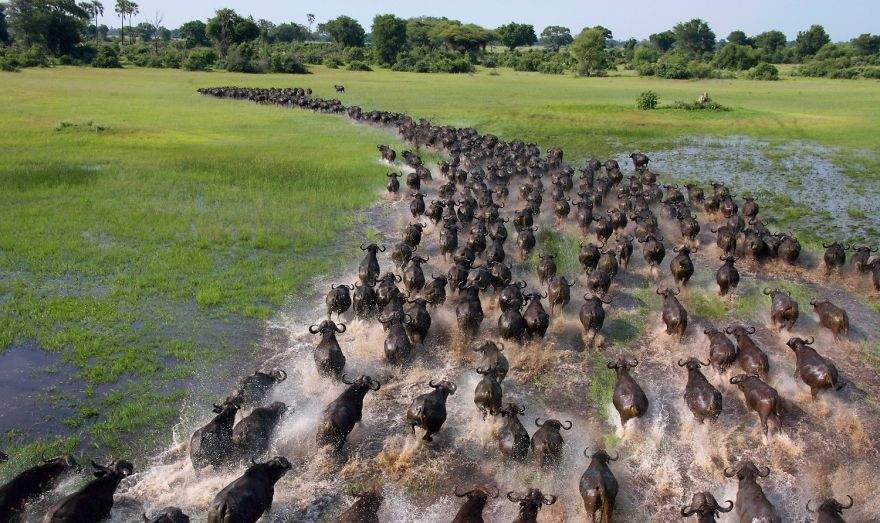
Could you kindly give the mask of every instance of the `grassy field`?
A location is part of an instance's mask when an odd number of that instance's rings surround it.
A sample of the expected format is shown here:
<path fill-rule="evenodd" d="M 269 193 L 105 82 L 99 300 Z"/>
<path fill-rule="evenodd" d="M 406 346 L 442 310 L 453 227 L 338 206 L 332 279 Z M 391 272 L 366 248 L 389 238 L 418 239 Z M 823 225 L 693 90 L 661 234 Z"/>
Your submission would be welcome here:
<path fill-rule="evenodd" d="M 799 79 L 765 83 L 741 80 L 673 81 L 627 77 L 583 79 L 504 71 L 464 75 L 426 75 L 386 72 L 358 73 L 316 68 L 307 76 L 225 74 L 137 69 L 110 71 L 81 68 L 57 68 L 0 74 L 0 207 L 0 349 L 29 340 L 62 357 L 80 387 L 60 400 L 74 406 L 58 445 L 88 444 L 116 452 L 166 436 L 190 379 L 202 377 L 219 361 L 249 346 L 264 320 L 298 287 L 315 275 L 337 266 L 336 239 L 359 224 L 356 211 L 374 202 L 386 170 L 376 163 L 376 143 L 390 141 L 385 133 L 351 125 L 347 119 L 200 97 L 197 87 L 220 85 L 313 87 L 318 95 L 330 97 L 334 83 L 346 84 L 345 103 L 410 113 L 446 124 L 475 126 L 482 131 L 563 147 L 572 158 L 673 146 L 680 138 L 697 135 L 746 135 L 775 141 L 809 140 L 833 147 L 854 177 L 879 172 L 880 86 L 877 82 Z M 705 90 L 731 111 L 707 113 L 662 109 L 644 113 L 633 108 L 638 92 L 656 90 L 663 104 L 692 99 Z M 6 446 L 22 445 L 34 437 L 25 430 L 8 433 Z M 42 449 L 42 443 L 12 450 L 22 461 Z"/>

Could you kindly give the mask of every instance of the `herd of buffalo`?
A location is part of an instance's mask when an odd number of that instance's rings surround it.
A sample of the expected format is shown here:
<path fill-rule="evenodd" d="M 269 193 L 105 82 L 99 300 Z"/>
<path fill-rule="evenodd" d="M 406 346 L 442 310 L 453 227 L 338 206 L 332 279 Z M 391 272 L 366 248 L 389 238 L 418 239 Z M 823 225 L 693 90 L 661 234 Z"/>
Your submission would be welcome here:
<path fill-rule="evenodd" d="M 657 280 L 666 259 L 674 284 L 654 289 L 662 298 L 661 317 L 669 337 L 678 341 L 688 331 L 689 313 L 677 297 L 695 272 L 692 256 L 700 250 L 698 212 L 710 217 L 721 262 L 716 274 L 719 296 L 728 295 L 741 281 L 735 262 L 746 256 L 758 264 L 773 259 L 785 264 L 798 265 L 802 246 L 792 234 L 771 232 L 759 216 L 759 204 L 750 197 L 738 203 L 727 186 L 715 183 L 707 195 L 700 186 L 659 185 L 645 154 L 631 154 L 635 174 L 625 177 L 618 162 L 591 160 L 577 173 L 564 159 L 560 148 L 542 153 L 536 145 L 479 133 L 475 129 L 438 126 L 403 114 L 346 107 L 340 100 L 316 98 L 309 89 L 264 89 L 225 87 L 198 90 L 206 95 L 348 115 L 353 121 L 391 128 L 415 148 L 441 151 L 438 181 L 416 153 L 379 145 L 381 159 L 393 165 L 403 162 L 408 174 L 389 173 L 388 192 L 407 199 L 413 220 L 395 245 L 361 244 L 364 255 L 354 285 L 333 285 L 326 297 L 327 316 L 307 330 L 318 338 L 313 354 L 318 375 L 348 386 L 324 410 L 315 435 L 316 444 L 344 461 L 349 433 L 362 418 L 364 397 L 382 386 L 376 378 L 352 370 L 336 335 L 346 331 L 343 315 L 381 324 L 385 334 L 383 353 L 387 366 L 407 367 L 418 354 L 432 328 L 432 310 L 452 302 L 458 335 L 475 350 L 478 382 L 472 399 L 481 416 L 499 419 L 498 452 L 505 458 L 552 469 L 560 463 L 571 421 L 537 418 L 531 435 L 520 420 L 525 407 L 504 398 L 504 381 L 510 369 L 504 346 L 542 341 L 555 317 L 571 302 L 574 281 L 559 273 L 553 254 L 535 256 L 536 289 L 514 278 L 509 258 L 528 259 L 537 246 L 535 218 L 549 207 L 558 225 L 571 219 L 584 234 L 578 258 L 587 286 L 579 312 L 585 350 L 600 346 L 613 280 L 626 270 L 637 247 Z M 248 375 L 222 403 L 213 405 L 214 419 L 193 433 L 188 448 L 194 469 L 251 463 L 244 473 L 218 493 L 207 510 L 208 522 L 254 522 L 271 509 L 275 484 L 293 465 L 281 455 L 261 462 L 288 407 L 282 402 L 266 403 L 274 386 L 288 377 L 282 369 L 271 369 Z M 716 421 L 724 406 L 722 394 L 702 372 L 709 366 L 741 391 L 746 407 L 757 415 L 765 436 L 785 423 L 785 409 L 772 380 L 767 352 L 753 338 L 754 326 L 734 324 L 704 330 L 709 345 L 703 358 L 696 355 L 676 361 L 688 375 L 682 398 L 698 423 Z M 759 483 L 771 471 L 743 458 L 723 471 L 738 482 L 736 500 L 719 504 L 710 492 L 698 492 L 680 514 L 707 523 L 734 509 L 740 521 L 782 521 Z M 118 461 L 103 466 L 93 462 L 95 480 L 53 505 L 43 521 L 98 521 L 109 516 L 116 486 L 133 471 L 130 462 Z M 0 488 L 0 521 L 15 517 L 28 503 L 52 490 L 63 476 L 80 468 L 71 456 L 60 456 L 23 472 Z M 583 452 L 589 462 L 579 482 L 587 519 L 610 522 L 620 486 L 611 468 L 618 457 L 597 448 Z M 795 360 L 796 374 L 813 396 L 846 386 L 835 364 L 814 348 L 814 338 L 791 337 L 787 343 Z M 424 431 L 423 440 L 430 443 L 446 422 L 448 396 L 458 393 L 456 382 L 441 377 L 429 382 L 425 393 L 415 397 L 405 414 L 406 426 Z M 634 357 L 619 357 L 606 363 L 616 374 L 612 400 L 622 425 L 647 413 L 650 401 L 634 373 L 640 362 Z M 841 271 L 850 250 L 853 272 L 871 277 L 874 288 L 880 292 L 880 259 L 871 247 L 826 243 L 825 271 Z M 485 505 L 500 494 L 496 486 L 473 485 L 453 492 L 464 500 L 452 522 L 481 522 Z M 785 290 L 766 287 L 772 326 L 790 332 L 799 320 L 798 302 Z M 383 497 L 379 488 L 358 492 L 356 501 L 336 519 L 341 522 L 378 522 Z M 541 506 L 554 504 L 558 498 L 534 488 L 505 495 L 520 507 L 517 522 L 535 521 Z M 849 335 L 847 312 L 827 300 L 810 301 L 821 325 L 837 337 Z M 804 507 L 820 522 L 843 521 L 842 512 L 854 505 L 851 496 L 845 505 L 832 498 Z M 450 267 L 446 273 L 425 275 L 427 229 Z M 498 303 L 497 331 L 503 341 L 481 338 L 485 300 Z M 190 521 L 178 508 L 169 507 L 144 519 L 155 522 Z M 437 187 L 434 200 L 423 190 L 429 183 Z M 677 230 L 674 241 L 660 230 Z M 250 411 L 236 422 L 240 410 Z"/>

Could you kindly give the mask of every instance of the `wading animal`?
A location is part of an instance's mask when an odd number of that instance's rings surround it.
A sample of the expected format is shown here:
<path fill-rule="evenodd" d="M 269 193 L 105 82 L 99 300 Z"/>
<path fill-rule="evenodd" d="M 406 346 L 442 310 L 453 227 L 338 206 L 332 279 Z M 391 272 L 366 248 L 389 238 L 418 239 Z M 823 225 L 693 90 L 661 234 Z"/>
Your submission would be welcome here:
<path fill-rule="evenodd" d="M 587 455 L 587 449 L 584 449 L 584 456 L 590 458 L 590 463 L 580 478 L 579 487 L 588 521 L 596 522 L 596 513 L 599 512 L 599 523 L 610 523 L 613 513 L 619 486 L 617 481 L 609 467 L 610 462 L 619 460 L 619 454 L 612 458 L 603 450 L 598 450 L 590 456 Z"/>
<path fill-rule="evenodd" d="M 354 290 L 355 286 L 341 285 L 333 285 L 326 297 L 325 301 L 327 308 L 327 315 L 330 319 L 335 312 L 339 317 L 350 309 L 352 302 L 350 291 Z"/>
<path fill-rule="evenodd" d="M 481 368 L 488 369 L 494 373 L 496 379 L 499 383 L 503 382 L 509 370 L 509 363 L 506 357 L 502 353 L 504 346 L 503 344 L 497 344 L 492 341 L 486 341 L 473 349 L 473 351 L 481 354 L 481 358 L 477 363 L 477 368 Z"/>
<path fill-rule="evenodd" d="M 237 388 L 227 401 L 234 401 L 242 405 L 258 404 L 263 401 L 270 391 L 275 385 L 284 381 L 287 377 L 286 372 L 280 369 L 275 369 L 266 371 L 260 370 L 251 375 L 241 379 Z"/>
<path fill-rule="evenodd" d="M 233 399 L 225 402 L 221 405 L 213 404 L 213 411 L 216 415 L 210 422 L 193 433 L 190 443 L 190 455 L 193 466 L 197 470 L 210 465 L 216 468 L 228 463 L 235 457 L 235 446 L 232 440 L 233 425 L 237 413 L 241 406 L 240 402 Z"/>
<path fill-rule="evenodd" d="M 503 423 L 496 436 L 498 441 L 500 452 L 507 458 L 519 461 L 525 461 L 529 454 L 531 446 L 531 439 L 529 434 L 517 416 L 524 414 L 525 408 L 511 402 L 501 409 L 500 413 L 503 418 Z"/>
<path fill-rule="evenodd" d="M 284 457 L 275 457 L 265 463 L 254 463 L 238 478 L 228 485 L 215 496 L 210 506 L 207 519 L 208 523 L 254 523 L 270 510 L 273 502 L 275 485 L 292 467 L 291 463 Z"/>
<path fill-rule="evenodd" d="M 242 458 L 249 459 L 255 459 L 265 454 L 269 449 L 269 445 L 276 429 L 281 419 L 289 408 L 284 402 L 275 402 L 268 406 L 255 408 L 244 418 L 234 425 L 232 436 L 232 440 Z"/>
<path fill-rule="evenodd" d="M 693 357 L 686 360 L 679 360 L 678 365 L 687 369 L 688 377 L 683 396 L 686 404 L 693 414 L 696 420 L 701 424 L 707 419 L 712 422 L 716 421 L 722 410 L 722 395 L 705 377 L 700 370 L 700 366 L 708 366 L 708 363 L 703 363 Z"/>
<path fill-rule="evenodd" d="M 698 523 L 714 523 L 719 513 L 726 513 L 731 511 L 734 507 L 734 502 L 727 499 L 728 507 L 724 507 L 720 506 L 712 494 L 708 492 L 701 492 L 693 495 L 691 502 L 681 508 L 681 517 L 686 518 L 696 514 Z"/>
<path fill-rule="evenodd" d="M 531 442 L 531 449 L 532 455 L 536 462 L 540 466 L 555 466 L 560 463 L 564 444 L 564 440 L 561 435 L 560 430 L 570 430 L 572 427 L 572 421 L 561 422 L 555 419 L 548 419 L 544 423 L 540 423 L 540 418 L 536 418 L 535 424 L 539 429 L 532 435 Z M 568 424 L 566 427 L 564 423 Z"/>
<path fill-rule="evenodd" d="M 166 507 L 155 513 L 152 518 L 147 517 L 144 513 L 143 518 L 146 523 L 190 523 L 190 519 L 180 508 L 171 506 L 170 507 Z"/>
<path fill-rule="evenodd" d="M 634 368 L 638 365 L 638 360 L 620 357 L 616 362 L 607 362 L 607 368 L 615 370 L 617 377 L 613 393 L 612 402 L 620 417 L 622 427 L 626 426 L 627 422 L 631 419 L 640 417 L 646 413 L 649 405 L 648 399 L 642 389 L 629 373 L 629 369 Z"/>
<path fill-rule="evenodd" d="M 94 473 L 95 478 L 78 490 L 55 503 L 47 512 L 42 523 L 67 523 L 96 522 L 108 518 L 114 503 L 114 494 L 122 480 L 133 473 L 133 466 L 129 461 L 119 460 L 113 462 L 106 466 L 91 462 L 96 471 Z"/>
<path fill-rule="evenodd" d="M 348 386 L 339 396 L 324 409 L 316 435 L 318 447 L 332 445 L 338 450 L 342 448 L 355 424 L 362 419 L 363 405 L 363 400 L 368 391 L 379 391 L 380 383 L 371 377 L 363 375 L 354 381 L 348 381 L 344 374 L 340 380 Z"/>
<path fill-rule="evenodd" d="M 840 379 L 838 368 L 831 361 L 818 354 L 811 346 L 815 340 L 811 337 L 809 341 L 796 337 L 788 340 L 787 344 L 796 355 L 796 366 L 795 377 L 798 377 L 811 388 L 811 395 L 814 400 L 820 392 L 829 389 L 841 390 L 847 384 Z"/>
<path fill-rule="evenodd" d="M 738 480 L 738 490 L 734 506 L 741 522 L 754 522 L 781 523 L 781 519 L 772 503 L 768 500 L 761 487 L 757 483 L 756 478 L 763 478 L 768 476 L 771 471 L 767 467 L 762 473 L 755 464 L 748 460 L 739 461 L 734 467 L 725 468 L 723 472 L 726 477 L 731 478 L 735 476 Z"/>
<path fill-rule="evenodd" d="M 556 495 L 545 496 L 539 489 L 529 489 L 524 495 L 520 495 L 513 491 L 507 493 L 508 500 L 515 503 L 519 503 L 519 513 L 517 518 L 513 520 L 513 523 L 536 523 L 537 519 L 537 514 L 543 505 L 553 505 L 557 499 Z"/>
<path fill-rule="evenodd" d="M 781 426 L 784 412 L 782 403 L 778 393 L 775 389 L 763 381 L 755 374 L 742 374 L 730 378 L 730 383 L 738 386 L 743 395 L 747 407 L 758 414 L 764 434 L 768 436 L 768 422 L 772 420 L 777 427 Z"/>
<path fill-rule="evenodd" d="M 38 498 L 55 487 L 59 482 L 61 478 L 75 471 L 79 471 L 82 469 L 71 455 L 64 455 L 49 459 L 43 459 L 41 463 L 25 470 L 16 475 L 0 488 L 0 521 L 9 521 L 22 511 L 27 503 Z"/>
<path fill-rule="evenodd" d="M 432 442 L 432 436 L 440 430 L 447 417 L 446 402 L 448 396 L 454 394 L 457 388 L 455 384 L 444 379 L 435 384 L 432 379 L 429 384 L 434 390 L 428 393 L 420 395 L 414 398 L 406 414 L 406 418 L 414 436 L 415 428 L 419 427 L 426 431 L 423 439 L 428 442 Z"/>
<path fill-rule="evenodd" d="M 346 330 L 346 325 L 342 323 L 337 324 L 328 319 L 323 321 L 320 325 L 310 325 L 309 332 L 313 334 L 321 334 L 321 340 L 315 348 L 313 352 L 314 359 L 319 375 L 326 377 L 332 377 L 337 379 L 341 376 L 345 366 L 346 358 L 339 345 L 336 335 L 338 333 L 344 333 Z"/>
<path fill-rule="evenodd" d="M 474 394 L 474 402 L 482 414 L 483 419 L 486 419 L 487 414 L 494 416 L 499 414 L 502 406 L 503 394 L 501 386 L 496 376 L 494 368 L 481 368 L 477 367 L 475 371 L 483 377 L 476 387 Z"/>

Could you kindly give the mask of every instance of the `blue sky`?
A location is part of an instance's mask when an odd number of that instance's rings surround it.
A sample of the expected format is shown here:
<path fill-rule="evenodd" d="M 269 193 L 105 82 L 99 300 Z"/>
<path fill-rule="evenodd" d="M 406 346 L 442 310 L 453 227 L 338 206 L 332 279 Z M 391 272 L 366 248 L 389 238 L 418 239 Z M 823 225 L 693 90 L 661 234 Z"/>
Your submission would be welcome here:
<path fill-rule="evenodd" d="M 653 33 L 667 29 L 679 21 L 697 17 L 707 20 L 719 38 L 724 38 L 732 29 L 741 29 L 752 35 L 771 28 L 780 29 L 792 40 L 797 32 L 815 23 L 822 23 L 834 41 L 846 40 L 865 32 L 880 33 L 880 0 L 610 0 L 599 1 L 553 0 L 536 1 L 516 0 L 430 0 L 422 1 L 400 0 L 324 0 L 309 2 L 282 0 L 183 0 L 139 0 L 142 20 L 152 19 L 157 10 L 163 13 L 166 27 L 176 27 L 187 20 L 205 19 L 219 7 L 232 7 L 242 14 L 270 20 L 274 22 L 295 21 L 304 24 L 306 12 L 314 13 L 320 22 L 345 13 L 359 20 L 368 30 L 373 16 L 378 13 L 393 13 L 402 17 L 426 15 L 455 18 L 493 28 L 510 21 L 532 23 L 538 32 L 547 25 L 564 25 L 576 32 L 585 26 L 602 25 L 611 29 L 615 38 L 624 39 L 629 37 L 644 38 Z M 105 23 L 110 26 L 119 25 L 112 8 L 114 0 L 105 0 Z"/>

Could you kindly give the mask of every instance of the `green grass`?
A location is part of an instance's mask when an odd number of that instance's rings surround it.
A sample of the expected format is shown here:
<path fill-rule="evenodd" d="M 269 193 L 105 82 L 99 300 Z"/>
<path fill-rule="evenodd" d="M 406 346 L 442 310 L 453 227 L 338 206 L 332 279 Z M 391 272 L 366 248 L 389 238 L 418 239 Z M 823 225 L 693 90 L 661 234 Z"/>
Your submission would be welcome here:
<path fill-rule="evenodd" d="M 375 143 L 391 141 L 383 131 L 353 125 L 343 118 L 198 96 L 196 88 L 217 85 L 313 87 L 319 96 L 335 96 L 333 84 L 346 84 L 345 103 L 408 113 L 444 124 L 476 126 L 480 131 L 565 148 L 568 159 L 671 146 L 687 136 L 741 134 L 769 140 L 812 140 L 836 147 L 853 179 L 877 176 L 880 93 L 877 82 L 799 79 L 765 82 L 738 80 L 673 81 L 624 75 L 605 78 L 576 78 L 499 70 L 468 75 L 426 75 L 381 71 L 358 73 L 315 67 L 311 76 L 248 75 L 139 69 L 109 70 L 63 67 L 0 75 L 0 206 L 0 350 L 17 340 L 33 339 L 71 367 L 83 391 L 64 437 L 65 445 L 88 444 L 119 454 L 130 450 L 133 434 L 152 442 L 166 436 L 187 379 L 209 374 L 218 361 L 249 346 L 262 321 L 280 308 L 289 295 L 315 275 L 339 266 L 338 237 L 347 233 L 375 235 L 356 213 L 373 202 L 387 170 L 376 162 Z M 657 91 L 663 104 L 693 99 L 704 90 L 730 111 L 636 110 L 635 97 L 644 90 Z M 577 244 L 549 232 L 545 235 L 563 274 L 576 270 Z M 24 447 L 29 435 L 19 431 L 9 436 L 14 461 L 27 459 L 43 442 Z M 619 318 L 618 343 L 630 340 L 641 328 L 635 317 Z M 779 201 L 774 212 L 795 214 L 789 202 Z M 645 304 L 655 306 L 657 296 L 645 291 Z M 596 396 L 608 390 L 597 385 Z"/>

